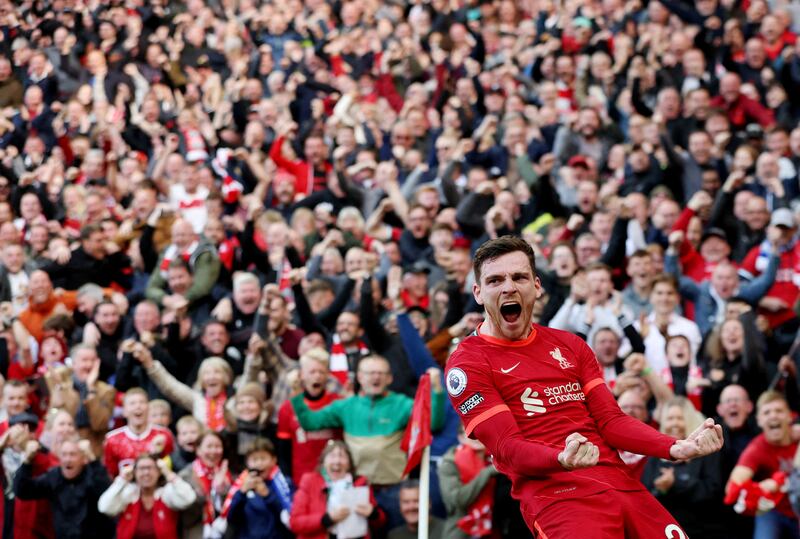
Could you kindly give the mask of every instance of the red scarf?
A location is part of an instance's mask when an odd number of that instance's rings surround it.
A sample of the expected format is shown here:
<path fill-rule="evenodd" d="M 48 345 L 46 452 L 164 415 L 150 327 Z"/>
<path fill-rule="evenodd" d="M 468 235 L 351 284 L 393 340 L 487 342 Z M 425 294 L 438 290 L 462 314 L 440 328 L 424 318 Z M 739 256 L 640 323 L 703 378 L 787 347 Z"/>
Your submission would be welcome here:
<path fill-rule="evenodd" d="M 224 239 L 220 244 L 218 248 L 218 252 L 221 263 L 228 271 L 232 271 L 237 249 L 241 247 L 239 240 L 234 235 L 233 237 Z"/>
<path fill-rule="evenodd" d="M 330 374 L 336 378 L 341 384 L 346 385 L 348 381 L 349 365 L 346 350 L 338 334 L 334 334 L 332 341 L 329 364 L 330 366 Z M 369 354 L 369 350 L 365 343 L 359 339 L 357 343 L 359 354 L 363 357 Z"/>
<path fill-rule="evenodd" d="M 215 518 L 215 512 L 213 500 L 211 492 L 215 474 L 217 470 L 204 464 L 200 458 L 196 458 L 192 464 L 192 470 L 206 498 L 204 509 L 203 524 L 211 524 Z M 229 483 L 231 479 L 230 473 L 226 472 Z"/>
<path fill-rule="evenodd" d="M 206 417 L 207 427 L 214 432 L 220 432 L 225 429 L 227 425 L 225 417 L 225 406 L 227 399 L 225 392 L 224 391 L 215 397 L 206 396 Z"/>
<path fill-rule="evenodd" d="M 473 536 L 483 537 L 492 535 L 492 513 L 494 500 L 495 478 L 491 478 L 481 491 L 476 499 L 469 507 L 465 516 L 458 520 L 457 526 L 468 535 Z M 473 449 L 466 445 L 459 445 L 455 451 L 455 462 L 462 483 L 466 484 L 473 480 L 488 464 L 485 456 L 481 456 Z"/>
<path fill-rule="evenodd" d="M 240 490 L 244 482 L 250 474 L 249 470 L 244 470 L 236 479 L 229 490 L 225 500 L 223 504 L 220 516 L 224 518 L 227 518 L 234 495 Z"/>
<path fill-rule="evenodd" d="M 190 265 L 191 257 L 197 249 L 199 244 L 196 240 L 186 249 L 178 254 L 178 248 L 173 244 L 169 245 L 165 251 L 159 270 L 164 278 L 167 279 L 167 272 L 172 261 L 179 256 L 188 264 Z"/>
<path fill-rule="evenodd" d="M 407 308 L 416 306 L 426 310 L 430 308 L 430 296 L 426 295 L 420 298 L 413 298 L 407 290 L 401 290 L 400 295 L 403 305 Z"/>

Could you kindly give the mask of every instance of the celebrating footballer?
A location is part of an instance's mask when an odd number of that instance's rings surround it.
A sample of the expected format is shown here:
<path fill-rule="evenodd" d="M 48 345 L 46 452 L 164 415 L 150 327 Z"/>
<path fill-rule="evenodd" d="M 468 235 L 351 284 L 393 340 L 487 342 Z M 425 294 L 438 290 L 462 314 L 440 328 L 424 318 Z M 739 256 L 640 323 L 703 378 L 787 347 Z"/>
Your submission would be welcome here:
<path fill-rule="evenodd" d="M 540 280 L 536 277 L 534 252 L 524 240 L 507 236 L 486 242 L 475 254 L 473 295 L 486 312 L 485 322 L 460 345 L 447 364 L 446 381 L 448 393 L 465 426 L 466 434 L 483 442 L 493 457 L 496 468 L 512 479 L 514 496 L 520 500 L 522 515 L 535 537 L 554 539 L 664 538 L 681 539 L 688 537 L 675 520 L 627 471 L 616 450 L 679 461 L 705 456 L 722 448 L 722 428 L 709 419 L 683 441 L 672 438 L 623 413 L 603 380 L 598 362 L 589 346 L 577 335 L 531 323 L 533 305 L 542 292 Z"/>

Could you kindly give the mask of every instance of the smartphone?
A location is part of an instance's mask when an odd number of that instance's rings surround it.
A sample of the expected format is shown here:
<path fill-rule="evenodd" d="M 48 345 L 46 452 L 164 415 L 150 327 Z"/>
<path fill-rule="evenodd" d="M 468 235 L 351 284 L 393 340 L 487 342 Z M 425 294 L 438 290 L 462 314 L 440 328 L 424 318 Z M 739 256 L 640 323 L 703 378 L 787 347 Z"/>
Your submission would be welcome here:
<path fill-rule="evenodd" d="M 269 315 L 262 314 L 259 310 L 256 315 L 254 321 L 253 326 L 253 330 L 262 340 L 267 340 L 269 336 L 268 331 L 268 327 Z"/>

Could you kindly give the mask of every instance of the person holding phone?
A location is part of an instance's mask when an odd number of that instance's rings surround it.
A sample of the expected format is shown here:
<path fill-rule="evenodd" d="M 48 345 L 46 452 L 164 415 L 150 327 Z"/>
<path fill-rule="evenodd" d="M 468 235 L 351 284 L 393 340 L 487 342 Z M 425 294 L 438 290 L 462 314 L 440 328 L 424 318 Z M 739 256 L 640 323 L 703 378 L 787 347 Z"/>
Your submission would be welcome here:
<path fill-rule="evenodd" d="M 269 440 L 261 438 L 253 442 L 246 456 L 246 468 L 235 481 L 226 498 L 222 508 L 222 516 L 227 518 L 228 527 L 226 535 L 240 539 L 280 539 L 292 537 L 287 528 L 291 511 L 294 488 L 290 480 L 284 476 L 277 465 L 277 456 L 274 446 Z"/>

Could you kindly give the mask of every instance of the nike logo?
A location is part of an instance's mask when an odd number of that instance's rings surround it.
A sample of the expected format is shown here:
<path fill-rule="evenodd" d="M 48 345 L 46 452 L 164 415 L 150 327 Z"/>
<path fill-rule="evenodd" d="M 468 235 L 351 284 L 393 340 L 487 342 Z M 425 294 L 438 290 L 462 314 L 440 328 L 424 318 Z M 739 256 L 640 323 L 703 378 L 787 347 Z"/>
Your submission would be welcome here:
<path fill-rule="evenodd" d="M 500 370 L 503 374 L 507 374 L 514 370 L 518 365 L 519 367 L 520 362 L 518 362 L 518 363 L 511 367 L 507 369 L 505 369 L 501 368 Z"/>

